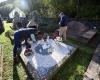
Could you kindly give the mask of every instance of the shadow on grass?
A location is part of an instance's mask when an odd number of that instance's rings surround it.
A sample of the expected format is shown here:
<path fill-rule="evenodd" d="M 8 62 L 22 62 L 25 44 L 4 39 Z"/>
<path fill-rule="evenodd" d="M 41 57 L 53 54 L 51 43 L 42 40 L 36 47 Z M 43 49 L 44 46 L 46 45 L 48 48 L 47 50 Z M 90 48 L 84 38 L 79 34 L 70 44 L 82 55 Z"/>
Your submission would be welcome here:
<path fill-rule="evenodd" d="M 27 76 L 25 80 L 34 80 L 32 79 L 31 79 L 30 75 L 28 73 L 27 69 L 26 69 L 24 64 L 21 59 L 19 55 L 19 62 L 17 64 L 13 64 L 13 80 L 22 80 L 19 78 L 24 76 L 20 76 L 18 72 L 19 72 L 18 69 L 19 67 L 20 69 L 20 65 L 23 66 L 23 67 L 25 71 L 26 74 L 27 72 Z"/>
<path fill-rule="evenodd" d="M 10 41 L 13 46 L 14 44 L 14 39 L 11 37 L 14 36 L 14 32 L 10 30 L 9 30 L 5 32 L 5 37 L 9 38 Z"/>
<path fill-rule="evenodd" d="M 13 80 L 20 80 L 18 73 L 17 68 L 18 65 L 13 64 Z"/>

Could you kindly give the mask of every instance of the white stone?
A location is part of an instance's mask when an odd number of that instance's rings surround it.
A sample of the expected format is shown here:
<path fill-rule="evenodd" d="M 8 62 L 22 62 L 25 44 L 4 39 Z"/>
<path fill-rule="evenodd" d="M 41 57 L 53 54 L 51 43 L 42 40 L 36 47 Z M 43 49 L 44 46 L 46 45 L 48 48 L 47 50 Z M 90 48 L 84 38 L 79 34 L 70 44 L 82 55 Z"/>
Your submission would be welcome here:
<path fill-rule="evenodd" d="M 58 69 L 66 60 L 67 60 L 70 55 L 72 55 L 72 54 L 75 50 L 76 48 L 72 46 L 64 44 L 65 43 L 59 42 L 55 42 L 54 40 L 50 39 L 49 38 L 46 43 L 45 42 L 43 40 L 36 42 L 38 43 L 33 43 L 32 46 L 32 54 L 29 56 L 24 56 L 25 47 L 24 49 L 23 47 L 23 50 L 21 54 L 21 56 L 26 65 L 27 65 L 29 62 L 34 69 L 35 69 L 36 73 L 39 73 L 35 75 L 39 75 L 44 75 L 45 78 L 46 78 L 52 74 L 54 74 L 53 71 L 51 70 L 52 72 L 49 72 L 49 69 L 54 68 L 56 71 L 56 67 L 55 67 L 56 65 Z M 52 50 L 49 51 L 52 53 L 48 54 L 48 53 L 45 55 L 37 53 L 36 52 L 35 50 L 36 46 L 40 45 L 41 44 L 44 49 L 51 47 L 52 47 Z M 40 79 L 38 80 L 43 80 L 44 78 L 42 79 L 43 78 L 39 79 L 41 78 L 36 78 L 36 80 Z M 50 46 L 46 46 L 46 44 L 47 42 L 49 45 Z M 42 52 L 42 49 L 40 49 L 40 52 Z M 34 71 L 32 72 L 35 74 Z M 45 72 L 46 71 L 47 69 L 47 72 Z M 45 73 L 43 74 L 43 73 L 43 72 Z M 45 45 L 45 48 L 44 46 Z"/>

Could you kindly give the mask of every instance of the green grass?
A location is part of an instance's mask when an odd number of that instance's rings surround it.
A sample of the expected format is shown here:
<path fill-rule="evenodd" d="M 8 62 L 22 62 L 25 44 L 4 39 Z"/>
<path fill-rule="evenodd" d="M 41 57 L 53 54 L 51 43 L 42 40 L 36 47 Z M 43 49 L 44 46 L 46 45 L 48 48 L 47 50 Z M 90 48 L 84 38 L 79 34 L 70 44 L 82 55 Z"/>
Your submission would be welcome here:
<path fill-rule="evenodd" d="M 79 50 L 70 58 L 69 58 L 63 66 L 58 72 L 53 79 L 54 80 L 82 80 L 83 75 L 86 70 L 87 67 L 90 61 L 94 51 L 94 49 L 87 46 L 78 42 L 73 39 L 68 39 L 67 43 L 76 44 L 79 46 Z M 0 34 L 0 42 L 3 46 L 4 60 L 3 70 L 4 68 L 3 73 L 3 80 L 26 80 L 26 76 L 27 77 L 25 72 L 21 64 L 20 62 L 18 66 L 14 66 L 14 71 L 13 68 L 13 62 L 12 51 L 13 47 L 10 42 L 8 38 L 6 38 L 4 34 L 5 34 L 4 32 L 1 36 Z M 8 27 L 12 24 L 9 24 L 5 23 L 5 32 L 11 29 Z"/>
<path fill-rule="evenodd" d="M 13 69 L 12 65 L 13 67 L 12 62 L 12 54 L 11 53 L 12 49 L 12 45 L 10 43 L 9 38 L 8 40 L 5 36 L 5 34 L 4 32 L 1 36 L 0 34 L 0 44 L 2 44 L 3 48 L 4 60 L 3 71 L 4 69 L 3 74 L 3 78 L 4 80 L 8 80 L 12 79 L 13 72 L 12 67 Z M 9 30 L 9 25 L 12 25 L 10 24 L 5 24 L 6 28 L 5 26 L 6 30 L 5 31 Z M 5 22 L 4 21 L 4 23 L 5 23 Z"/>
<path fill-rule="evenodd" d="M 83 80 L 83 76 L 89 64 L 92 57 L 93 53 L 95 49 L 93 48 L 91 48 L 84 44 L 78 42 L 73 39 L 68 39 L 67 43 L 70 44 L 75 44 L 79 46 L 79 50 L 68 59 L 61 69 L 62 70 L 58 70 L 60 71 L 55 75 L 58 77 L 54 77 L 53 80 Z"/>
<path fill-rule="evenodd" d="M 5 32 L 9 30 L 10 30 L 9 26 L 13 24 L 4 22 L 5 30 L 6 31 L 1 35 L 0 36 L 0 44 L 2 44 L 3 48 L 4 59 L 3 66 L 3 80 L 15 80 L 13 79 L 17 80 L 21 79 L 19 80 L 25 80 L 26 78 L 25 72 L 21 64 L 21 62 L 18 66 L 14 67 L 15 68 L 17 68 L 13 70 L 13 59 L 12 54 L 13 54 L 12 49 L 13 51 L 13 46 L 11 44 L 9 39 L 5 37 Z"/>

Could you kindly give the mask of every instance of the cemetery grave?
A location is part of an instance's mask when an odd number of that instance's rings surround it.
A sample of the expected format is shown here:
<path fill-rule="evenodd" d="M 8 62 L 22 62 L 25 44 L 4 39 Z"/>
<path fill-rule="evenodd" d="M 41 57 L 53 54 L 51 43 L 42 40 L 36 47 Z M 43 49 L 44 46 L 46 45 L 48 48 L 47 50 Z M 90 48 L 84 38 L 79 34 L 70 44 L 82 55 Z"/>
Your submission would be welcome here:
<path fill-rule="evenodd" d="M 26 68 L 34 79 L 37 80 L 45 80 L 45 79 L 47 80 L 52 78 L 54 74 L 58 73 L 57 72 L 60 68 L 73 53 L 74 55 L 74 53 L 77 49 L 77 47 L 75 46 L 65 44 L 61 42 L 57 42 L 51 39 L 50 40 L 49 38 L 48 43 L 41 41 L 41 40 L 36 43 L 31 44 L 32 48 L 32 53 L 28 56 L 26 56 L 24 55 L 25 51 L 25 47 L 23 47 L 23 49 L 20 55 L 22 59 L 22 60 L 24 63 Z M 48 48 L 45 47 L 47 46 Z"/>
<path fill-rule="evenodd" d="M 68 34 L 67 32 L 68 37 L 74 38 L 75 39 L 81 42 L 86 43 L 87 43 L 96 35 L 97 31 L 89 29 L 89 27 L 84 25 L 84 24 L 77 21 L 72 21 L 68 23 Z"/>
<path fill-rule="evenodd" d="M 81 50 L 78 52 L 78 57 L 75 53 L 75 55 L 72 60 L 68 60 L 68 63 L 67 61 L 68 64 L 65 64 L 65 66 L 60 72 L 57 76 L 59 78 L 55 78 L 54 80 L 58 80 L 62 79 L 65 80 L 69 80 L 72 75 L 73 79 L 76 77 L 74 77 L 76 74 L 74 74 L 76 71 L 75 70 L 77 70 L 77 72 L 79 72 L 83 71 L 81 72 L 85 71 L 85 67 L 88 66 L 89 61 L 93 51 L 93 49 L 87 46 L 81 46 L 81 44 L 79 44 Z M 5 64 L 7 65 L 3 67 L 6 68 L 7 66 L 7 69 L 5 69 L 3 74 L 5 75 L 5 76 L 2 77 L 5 79 L 12 79 L 8 76 L 6 76 L 7 75 L 11 75 L 11 70 L 10 69 L 13 67 L 9 66 L 9 63 L 9 62 L 8 63 L 8 64 Z M 21 64 L 17 66 L 19 67 L 17 68 L 18 70 L 18 76 L 21 78 L 19 79 L 25 80 L 24 76 L 27 76 L 23 74 L 26 73 L 24 71 Z M 4 51 L 5 49 L 5 55 L 10 56 L 11 56 L 11 53 L 10 53 L 12 49 L 12 47 L 11 47 L 8 49 L 3 41 L 1 40 L 3 39 L 0 39 L 5 46 Z M 78 44 L 74 41 L 76 40 L 69 40 L 70 43 L 75 44 L 77 45 Z M 79 63 L 84 67 L 80 69 L 76 68 L 77 65 L 78 67 Z M 1 34 L 2 37 L 5 41 L 6 42 L 9 40 L 7 38 L 6 40 L 4 35 L 2 36 Z M 10 30 L 8 28 L 10 27 L 7 25 L 6 30 Z M 5 61 L 9 61 L 10 61 L 10 58 L 6 57 L 8 59 Z M 84 75 L 83 74 L 83 73 L 80 73 L 76 75 Z M 9 44 L 5 43 L 8 45 L 12 46 L 11 45 L 11 43 L 7 43 Z M 70 66 L 72 67 L 67 67 Z M 67 41 L 66 43 L 68 43 Z M 8 70 L 8 74 L 7 72 Z M 6 52 L 7 51 L 9 52 Z M 9 67 L 9 70 L 8 69 Z"/>

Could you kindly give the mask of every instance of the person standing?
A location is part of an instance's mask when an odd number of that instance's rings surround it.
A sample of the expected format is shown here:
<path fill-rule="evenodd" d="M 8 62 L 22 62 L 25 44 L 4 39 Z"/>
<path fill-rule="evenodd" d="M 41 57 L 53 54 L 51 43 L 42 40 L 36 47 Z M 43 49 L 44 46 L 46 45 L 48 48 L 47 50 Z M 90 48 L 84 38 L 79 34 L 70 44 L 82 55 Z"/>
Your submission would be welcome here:
<path fill-rule="evenodd" d="M 59 23 L 60 29 L 59 28 L 60 36 L 63 37 L 63 40 L 66 40 L 66 36 L 67 32 L 66 34 L 68 27 L 67 26 L 68 18 L 62 11 L 59 15 L 60 19 Z"/>
<path fill-rule="evenodd" d="M 2 18 L 0 14 L 0 34 L 1 34 L 5 31 Z"/>

